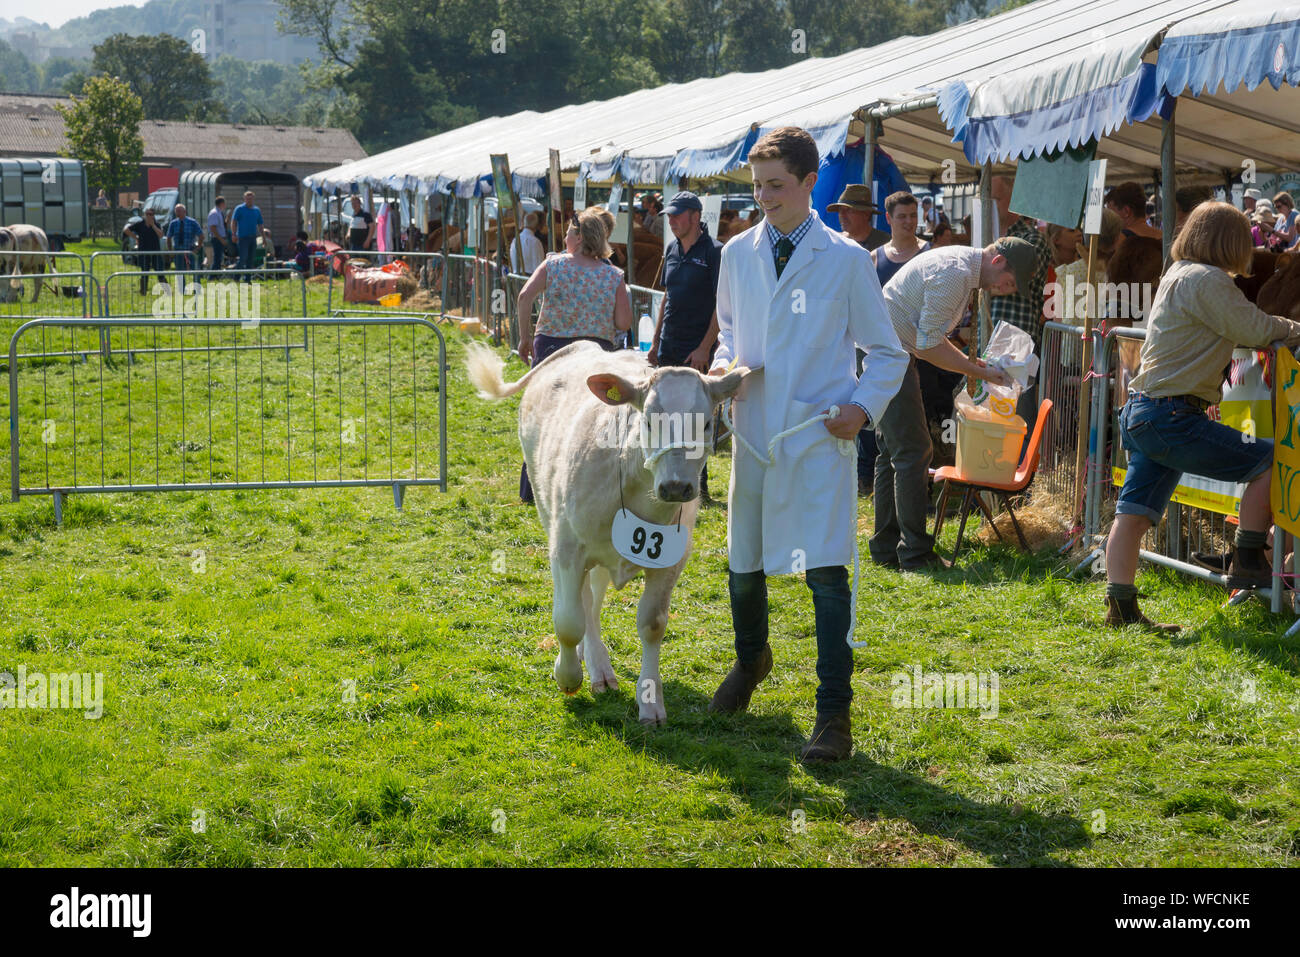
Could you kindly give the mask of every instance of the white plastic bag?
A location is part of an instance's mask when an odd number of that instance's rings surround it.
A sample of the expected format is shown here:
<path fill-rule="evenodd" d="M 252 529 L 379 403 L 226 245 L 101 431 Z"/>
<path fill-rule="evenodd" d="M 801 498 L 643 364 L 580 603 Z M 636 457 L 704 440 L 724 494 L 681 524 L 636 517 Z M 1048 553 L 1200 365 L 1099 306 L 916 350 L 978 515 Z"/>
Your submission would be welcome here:
<path fill-rule="evenodd" d="M 1039 369 L 1039 359 L 1034 353 L 1033 339 L 1028 333 L 1005 321 L 999 321 L 982 355 L 986 364 L 1006 372 L 1012 379 L 1011 386 L 998 386 L 981 379 L 972 401 L 974 405 L 987 407 L 995 414 L 1006 417 L 1014 416 L 1017 401 L 1021 393 L 1031 385 Z"/>

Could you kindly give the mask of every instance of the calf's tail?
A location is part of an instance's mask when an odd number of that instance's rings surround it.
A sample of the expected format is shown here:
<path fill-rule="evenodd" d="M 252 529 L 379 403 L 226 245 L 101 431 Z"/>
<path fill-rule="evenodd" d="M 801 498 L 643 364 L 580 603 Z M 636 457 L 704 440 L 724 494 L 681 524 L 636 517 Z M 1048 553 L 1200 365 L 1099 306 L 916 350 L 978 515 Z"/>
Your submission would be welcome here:
<path fill-rule="evenodd" d="M 520 379 L 512 383 L 508 383 L 503 379 L 504 361 L 495 351 L 480 343 L 471 342 L 467 349 L 466 368 L 470 382 L 477 389 L 479 397 L 490 400 L 497 400 L 510 397 L 524 390 L 533 373 L 532 369 Z"/>

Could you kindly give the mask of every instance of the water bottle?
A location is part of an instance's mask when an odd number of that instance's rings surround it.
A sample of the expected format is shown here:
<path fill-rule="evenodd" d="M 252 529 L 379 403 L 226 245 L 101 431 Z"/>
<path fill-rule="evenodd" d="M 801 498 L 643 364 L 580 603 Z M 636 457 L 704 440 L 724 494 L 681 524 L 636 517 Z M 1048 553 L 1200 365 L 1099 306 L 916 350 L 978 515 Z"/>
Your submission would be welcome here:
<path fill-rule="evenodd" d="M 638 328 L 638 340 L 639 350 L 643 353 L 648 353 L 652 347 L 654 332 L 654 324 L 649 314 L 642 314 L 639 321 Z"/>

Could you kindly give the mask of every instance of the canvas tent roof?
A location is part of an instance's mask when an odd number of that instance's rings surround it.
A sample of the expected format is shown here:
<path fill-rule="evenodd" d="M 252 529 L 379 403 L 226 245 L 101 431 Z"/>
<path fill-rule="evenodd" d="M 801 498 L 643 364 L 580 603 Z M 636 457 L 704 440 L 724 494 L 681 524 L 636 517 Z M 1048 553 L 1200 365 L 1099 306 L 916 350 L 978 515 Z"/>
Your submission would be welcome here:
<path fill-rule="evenodd" d="M 1105 135 L 1098 153 L 1139 169 L 1160 167 L 1161 115 L 1168 116 L 1176 97 L 1175 152 L 1178 166 L 1221 178 L 1224 172 L 1239 172 L 1247 159 L 1264 169 L 1293 169 L 1300 165 L 1300 97 L 1293 88 L 1300 80 L 1300 5 L 1281 8 L 1269 0 L 1174 0 L 1154 3 L 1132 18 L 1122 32 L 1045 64 L 973 85 L 951 84 L 940 98 L 951 106 L 969 161 L 1004 161 Z"/>
<path fill-rule="evenodd" d="M 559 148 L 564 170 L 582 168 L 594 179 L 606 179 L 616 170 L 635 183 L 660 183 L 667 173 L 697 177 L 722 174 L 738 166 L 748 145 L 765 129 L 793 123 L 813 131 L 825 155 L 834 155 L 863 133 L 862 107 L 893 108 L 879 142 L 906 173 L 937 180 L 946 164 L 967 167 L 987 157 L 1010 161 L 1019 143 L 1077 138 L 1132 124 L 1104 141 L 1098 155 L 1110 157 L 1113 177 L 1149 172 L 1160 164 L 1156 47 L 1166 28 L 1183 29 L 1189 45 L 1225 24 L 1256 24 L 1270 5 L 1262 0 L 1040 0 L 993 17 L 964 23 L 926 37 L 901 37 L 878 46 L 759 73 L 733 74 L 642 90 L 609 100 L 491 118 L 312 176 L 310 184 L 331 191 L 360 183 L 430 191 L 455 185 L 462 196 L 483 189 L 491 152 L 508 153 L 519 192 L 536 196 L 547 170 L 548 148 Z M 1190 102 L 1179 115 L 1179 163 L 1209 173 L 1238 169 L 1247 151 L 1263 166 L 1300 165 L 1295 139 L 1300 111 L 1267 99 L 1273 90 L 1250 87 Z M 1213 60 L 1228 65 L 1266 41 L 1233 40 Z M 1208 79 L 1212 57 L 1193 56 L 1197 70 L 1167 71 L 1167 77 L 1193 82 Z M 1242 131 L 1241 138 L 1224 136 L 1225 122 Z"/>

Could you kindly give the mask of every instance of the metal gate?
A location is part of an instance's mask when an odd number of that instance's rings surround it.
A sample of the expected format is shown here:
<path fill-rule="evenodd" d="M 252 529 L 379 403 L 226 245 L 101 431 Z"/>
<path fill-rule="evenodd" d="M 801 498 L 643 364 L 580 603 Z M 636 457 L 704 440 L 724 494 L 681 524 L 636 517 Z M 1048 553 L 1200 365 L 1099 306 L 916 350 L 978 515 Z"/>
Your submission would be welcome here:
<path fill-rule="evenodd" d="M 231 318 L 168 319 L 45 317 L 29 320 L 12 335 L 9 350 L 11 493 L 14 502 L 27 495 L 52 495 L 59 521 L 65 495 L 104 492 L 390 486 L 399 509 L 407 486 L 447 487 L 446 346 L 441 331 L 424 316 L 263 317 L 253 326 Z M 149 353 L 143 361 L 118 362 L 99 347 L 102 336 L 121 337 L 123 352 Z M 307 326 L 307 355 L 288 360 L 298 326 Z"/>

